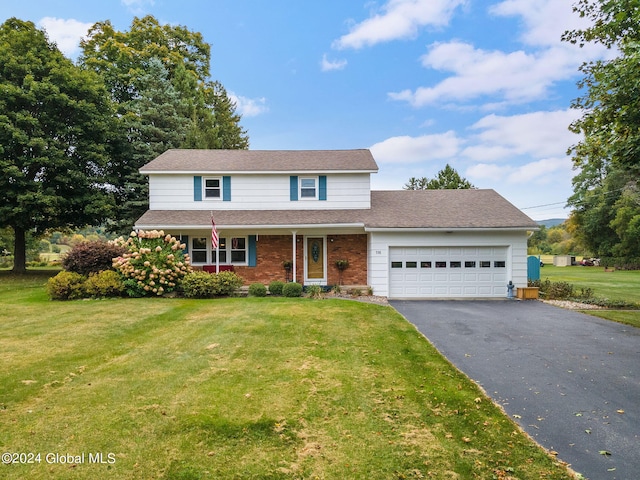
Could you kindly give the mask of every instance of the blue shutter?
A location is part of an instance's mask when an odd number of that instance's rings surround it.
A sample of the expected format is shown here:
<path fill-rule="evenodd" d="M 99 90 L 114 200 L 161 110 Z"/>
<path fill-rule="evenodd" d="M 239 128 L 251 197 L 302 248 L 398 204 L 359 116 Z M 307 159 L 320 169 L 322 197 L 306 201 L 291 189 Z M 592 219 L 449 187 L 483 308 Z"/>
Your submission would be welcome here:
<path fill-rule="evenodd" d="M 223 201 L 231 201 L 231 177 L 229 176 L 223 176 L 222 180 L 223 194 Z"/>
<path fill-rule="evenodd" d="M 202 201 L 202 176 L 194 176 L 194 201 Z"/>
<path fill-rule="evenodd" d="M 327 177 L 325 176 L 319 176 L 319 200 L 324 201 L 328 200 L 327 199 Z"/>
<path fill-rule="evenodd" d="M 187 236 L 180 236 L 180 243 L 184 243 L 185 244 L 185 248 L 183 251 L 184 254 L 188 254 L 189 250 L 189 237 Z"/>
<path fill-rule="evenodd" d="M 248 267 L 255 267 L 257 264 L 257 240 L 256 235 L 248 235 Z"/>
<path fill-rule="evenodd" d="M 290 176 L 290 200 L 293 201 L 297 201 L 298 199 L 298 176 Z"/>

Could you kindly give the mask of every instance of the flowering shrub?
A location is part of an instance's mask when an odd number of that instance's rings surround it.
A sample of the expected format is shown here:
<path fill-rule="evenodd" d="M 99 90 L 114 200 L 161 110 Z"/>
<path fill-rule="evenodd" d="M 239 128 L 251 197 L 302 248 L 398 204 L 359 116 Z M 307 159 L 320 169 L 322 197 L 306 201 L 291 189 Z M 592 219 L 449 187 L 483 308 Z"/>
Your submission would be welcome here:
<path fill-rule="evenodd" d="M 165 235 L 163 231 L 140 231 L 132 232 L 126 241 L 121 237 L 113 243 L 124 246 L 128 251 L 113 260 L 113 266 L 124 279 L 125 291 L 129 296 L 138 297 L 153 295 L 160 296 L 176 289 L 182 278 L 191 271 L 189 256 L 183 253 L 184 245 L 170 235 Z"/>

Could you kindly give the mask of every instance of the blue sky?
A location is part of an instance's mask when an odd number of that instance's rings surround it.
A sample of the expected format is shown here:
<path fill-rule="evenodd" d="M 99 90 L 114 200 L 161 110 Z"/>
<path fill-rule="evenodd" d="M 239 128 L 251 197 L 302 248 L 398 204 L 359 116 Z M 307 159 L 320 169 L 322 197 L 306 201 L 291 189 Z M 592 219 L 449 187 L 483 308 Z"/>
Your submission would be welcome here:
<path fill-rule="evenodd" d="M 304 0 L 97 0 L 24 0 L 12 3 L 5 0 L 0 4 L 0 22 L 12 17 L 32 21 L 45 30 L 67 56 L 77 58 L 79 41 L 93 23 L 109 19 L 120 30 L 128 29 L 134 16 L 153 15 L 162 23 L 179 24 L 202 33 L 212 52 L 212 79 L 221 81 L 236 103 L 252 149 L 370 149 L 381 170 L 372 179 L 373 189 L 401 189 L 410 177 L 432 177 L 448 163 L 479 188 L 493 188 L 536 220 L 569 215 L 563 204 L 571 193 L 571 178 L 576 174 L 565 151 L 580 139 L 566 128 L 581 112 L 570 109 L 571 101 L 580 94 L 575 84 L 582 76 L 578 70 L 582 62 L 603 57 L 607 52 L 597 47 L 580 48 L 560 41 L 561 32 L 579 26 L 581 21 L 572 11 L 573 0 Z"/>

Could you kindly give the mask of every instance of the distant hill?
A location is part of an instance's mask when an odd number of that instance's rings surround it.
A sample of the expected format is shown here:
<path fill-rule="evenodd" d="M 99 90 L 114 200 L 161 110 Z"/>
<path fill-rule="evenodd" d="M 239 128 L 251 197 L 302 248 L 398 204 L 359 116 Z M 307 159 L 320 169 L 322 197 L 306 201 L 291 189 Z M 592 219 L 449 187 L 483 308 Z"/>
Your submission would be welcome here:
<path fill-rule="evenodd" d="M 543 225 L 547 228 L 550 228 L 554 226 L 559 225 L 565 222 L 568 219 L 555 218 L 553 219 L 549 219 L 537 221 L 538 225 Z"/>

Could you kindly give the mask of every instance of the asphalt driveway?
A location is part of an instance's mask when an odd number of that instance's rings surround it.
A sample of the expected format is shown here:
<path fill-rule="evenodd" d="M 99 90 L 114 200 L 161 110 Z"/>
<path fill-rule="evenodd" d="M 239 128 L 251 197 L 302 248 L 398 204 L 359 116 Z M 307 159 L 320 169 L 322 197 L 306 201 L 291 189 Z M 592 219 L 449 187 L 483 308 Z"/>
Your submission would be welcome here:
<path fill-rule="evenodd" d="M 558 458 L 570 464 L 573 469 L 589 479 L 627 480 L 640 478 L 640 329 L 611 322 L 534 301 L 390 301 L 391 305 L 418 328 L 444 356 L 483 388 L 532 437 L 546 449 L 558 452 Z"/>

